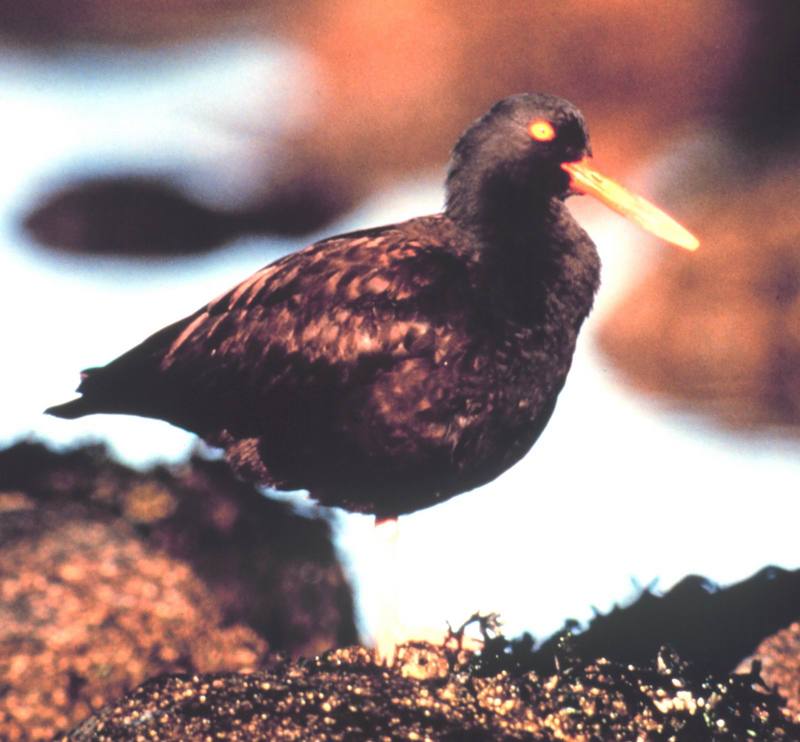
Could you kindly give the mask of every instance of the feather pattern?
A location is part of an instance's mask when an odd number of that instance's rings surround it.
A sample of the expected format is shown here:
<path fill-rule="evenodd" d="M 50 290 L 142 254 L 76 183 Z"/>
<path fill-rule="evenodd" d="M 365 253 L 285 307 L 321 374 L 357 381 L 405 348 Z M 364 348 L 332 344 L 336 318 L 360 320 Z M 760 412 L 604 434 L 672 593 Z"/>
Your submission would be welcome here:
<path fill-rule="evenodd" d="M 489 120 L 492 129 L 460 149 L 450 187 L 467 190 L 469 197 L 449 199 L 459 207 L 439 214 L 325 239 L 272 263 L 188 317 L 161 330 L 103 368 L 89 370 L 79 388 L 84 397 L 49 410 L 66 418 L 101 412 L 149 415 L 182 426 L 225 448 L 229 460 L 240 472 L 276 488 L 305 489 L 324 503 L 389 517 L 425 507 L 494 479 L 529 450 L 548 421 L 567 374 L 581 324 L 590 310 L 599 280 L 599 262 L 594 246 L 563 206 L 560 174 L 547 171 L 555 192 L 524 188 L 525 201 L 504 198 L 525 168 L 511 161 L 507 178 L 502 166 L 509 150 L 531 140 L 502 139 L 502 156 L 488 179 L 484 165 L 471 173 L 468 153 L 503 134 L 502 122 Z M 458 210 L 477 199 L 481 202 L 480 230 Z M 587 143 L 571 118 L 566 125 L 571 151 Z M 515 107 L 536 105 L 536 101 L 515 101 L 510 126 L 526 118 Z M 491 162 L 491 153 L 483 150 L 475 162 Z"/>

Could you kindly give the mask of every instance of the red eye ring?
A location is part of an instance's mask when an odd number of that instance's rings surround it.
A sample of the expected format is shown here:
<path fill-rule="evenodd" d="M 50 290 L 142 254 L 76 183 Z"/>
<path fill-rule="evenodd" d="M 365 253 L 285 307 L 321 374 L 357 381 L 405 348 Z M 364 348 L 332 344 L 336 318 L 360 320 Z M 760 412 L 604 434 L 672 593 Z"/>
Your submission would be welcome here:
<path fill-rule="evenodd" d="M 528 133 L 534 140 L 542 142 L 552 141 L 556 136 L 556 131 L 551 122 L 545 119 L 535 119 L 528 124 Z"/>

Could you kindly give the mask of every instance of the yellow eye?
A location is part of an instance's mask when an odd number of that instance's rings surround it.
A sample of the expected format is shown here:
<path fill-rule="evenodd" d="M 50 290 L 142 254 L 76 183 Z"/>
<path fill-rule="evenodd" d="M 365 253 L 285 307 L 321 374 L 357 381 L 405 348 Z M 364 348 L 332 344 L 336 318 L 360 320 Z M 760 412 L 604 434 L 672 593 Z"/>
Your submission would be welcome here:
<path fill-rule="evenodd" d="M 556 137 L 556 133 L 555 129 L 551 123 L 545 119 L 535 119 L 528 126 L 528 131 L 530 135 L 534 140 L 544 142 L 551 141 Z"/>

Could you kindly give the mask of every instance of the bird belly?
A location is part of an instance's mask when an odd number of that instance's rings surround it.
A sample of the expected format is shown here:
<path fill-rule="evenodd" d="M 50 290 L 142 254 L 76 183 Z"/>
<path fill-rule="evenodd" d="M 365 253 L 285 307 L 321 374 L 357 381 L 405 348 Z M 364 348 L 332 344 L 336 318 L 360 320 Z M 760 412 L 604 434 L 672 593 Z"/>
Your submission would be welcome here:
<path fill-rule="evenodd" d="M 313 397 L 286 388 L 253 406 L 261 410 L 253 421 L 253 440 L 237 434 L 226 444 L 229 459 L 244 474 L 281 489 L 306 489 L 323 504 L 389 517 L 431 506 L 490 481 L 515 463 L 530 449 L 548 420 L 569 365 L 573 344 L 510 324 L 483 336 L 480 342 L 441 341 L 425 347 L 424 352 L 395 359 L 372 373 L 369 380 L 329 379 Z M 567 359 L 553 352 L 553 346 L 566 347 Z"/>
<path fill-rule="evenodd" d="M 548 419 L 564 378 L 548 370 L 546 384 L 532 382 L 543 369 L 520 368 L 518 363 L 509 365 L 485 352 L 446 359 L 437 364 L 428 359 L 409 358 L 375 380 L 367 397 L 346 400 L 347 410 L 335 443 L 339 486 L 331 488 L 332 476 L 325 475 L 326 487 L 311 491 L 321 502 L 389 517 L 430 506 L 493 480 L 522 457 L 534 443 Z"/>

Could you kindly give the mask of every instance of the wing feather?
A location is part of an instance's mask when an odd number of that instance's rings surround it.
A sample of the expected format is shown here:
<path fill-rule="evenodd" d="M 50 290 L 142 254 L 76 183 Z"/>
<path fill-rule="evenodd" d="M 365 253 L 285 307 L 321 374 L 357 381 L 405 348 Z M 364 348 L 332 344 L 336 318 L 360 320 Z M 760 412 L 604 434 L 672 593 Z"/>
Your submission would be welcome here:
<path fill-rule="evenodd" d="M 437 326 L 454 319 L 447 311 L 447 297 L 455 290 L 464 291 L 466 281 L 454 281 L 463 265 L 437 245 L 410 244 L 401 230 L 391 226 L 356 238 L 345 236 L 322 241 L 262 269 L 188 319 L 164 353 L 159 367 L 167 372 L 195 365 L 199 355 L 230 372 L 235 368 L 268 384 L 272 375 L 269 367 L 278 359 L 294 358 L 299 368 L 321 363 L 339 366 L 344 373 L 366 359 L 398 360 L 429 347 Z"/>
<path fill-rule="evenodd" d="M 242 421 L 242 429 L 256 428 L 265 414 L 300 415 L 315 409 L 326 409 L 345 391 L 363 390 L 367 395 L 376 373 L 396 367 L 410 358 L 440 361 L 437 345 L 443 337 L 458 331 L 468 319 L 462 308 L 474 304 L 462 294 L 470 290 L 466 264 L 431 229 L 414 229 L 413 222 L 362 231 L 324 240 L 266 266 L 192 315 L 165 328 L 104 367 L 90 370 L 79 389 L 84 398 L 63 413 L 79 415 L 95 412 L 124 412 L 162 418 L 204 435 L 233 420 Z M 424 242 L 414 235 L 425 231 Z"/>

